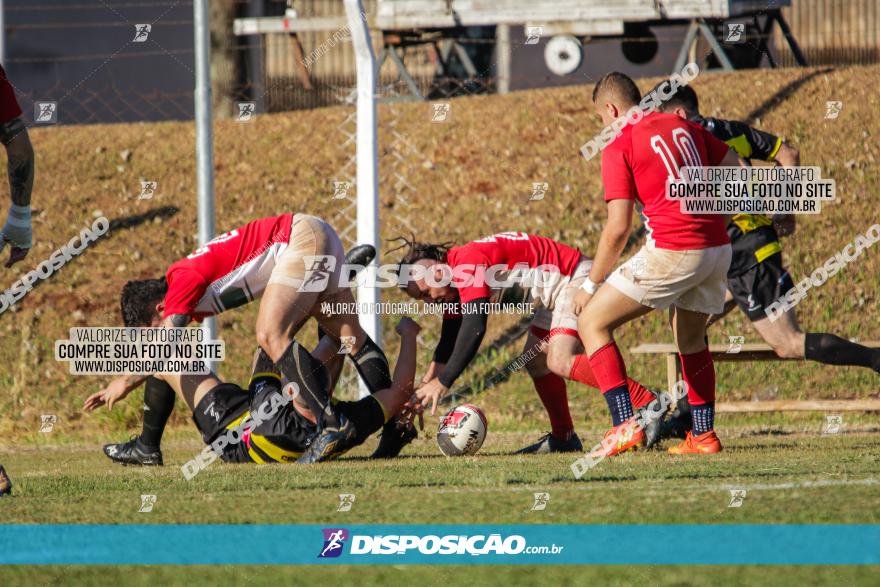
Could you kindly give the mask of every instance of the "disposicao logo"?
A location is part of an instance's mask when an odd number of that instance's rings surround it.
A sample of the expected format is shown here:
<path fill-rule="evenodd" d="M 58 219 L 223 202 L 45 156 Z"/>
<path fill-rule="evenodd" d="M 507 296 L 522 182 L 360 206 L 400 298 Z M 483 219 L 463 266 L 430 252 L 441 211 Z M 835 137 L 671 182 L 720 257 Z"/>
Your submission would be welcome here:
<path fill-rule="evenodd" d="M 318 557 L 321 558 L 333 558 L 338 557 L 342 554 L 344 545 L 349 536 L 348 530 L 340 528 L 330 528 L 322 530 L 324 537 L 323 547 Z"/>

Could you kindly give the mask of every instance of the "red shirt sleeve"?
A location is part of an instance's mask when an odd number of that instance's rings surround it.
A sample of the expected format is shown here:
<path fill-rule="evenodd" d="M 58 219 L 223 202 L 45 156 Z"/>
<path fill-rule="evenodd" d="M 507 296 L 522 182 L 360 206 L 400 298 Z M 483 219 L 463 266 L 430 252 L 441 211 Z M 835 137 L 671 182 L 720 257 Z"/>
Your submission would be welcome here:
<path fill-rule="evenodd" d="M 626 153 L 622 146 L 622 136 L 603 151 L 601 166 L 605 201 L 617 199 L 626 199 L 635 200 L 637 193 L 631 167 L 627 159 Z"/>
<path fill-rule="evenodd" d="M 4 124 L 17 117 L 21 116 L 22 111 L 17 101 L 14 90 L 8 79 L 4 69 L 0 66 L 0 124 Z"/>
<path fill-rule="evenodd" d="M 698 124 L 692 124 L 692 129 L 699 133 L 703 138 L 706 148 L 707 159 L 706 166 L 716 166 L 720 164 L 730 149 L 728 145 L 716 137 L 710 132 Z"/>
<path fill-rule="evenodd" d="M 182 315 L 193 316 L 195 308 L 207 289 L 208 285 L 199 273 L 183 268 L 174 268 L 167 273 L 166 277 L 168 284 L 168 290 L 165 295 L 163 318 L 177 314 Z"/>

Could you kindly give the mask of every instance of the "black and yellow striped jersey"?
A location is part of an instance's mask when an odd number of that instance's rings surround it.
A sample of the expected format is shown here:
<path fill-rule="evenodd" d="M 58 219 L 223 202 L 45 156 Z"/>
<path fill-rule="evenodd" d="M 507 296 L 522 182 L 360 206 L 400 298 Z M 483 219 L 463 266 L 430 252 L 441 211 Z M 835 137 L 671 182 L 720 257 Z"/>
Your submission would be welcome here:
<path fill-rule="evenodd" d="M 735 276 L 743 273 L 761 261 L 781 251 L 781 247 L 771 218 L 765 215 L 747 214 L 736 214 L 728 225 L 728 233 L 731 239 L 733 250 L 733 257 L 728 276 Z M 696 117 L 693 120 L 734 149 L 740 157 L 749 162 L 753 159 L 772 161 L 782 145 L 782 139 L 774 135 L 754 128 L 742 122 L 713 118 Z"/>

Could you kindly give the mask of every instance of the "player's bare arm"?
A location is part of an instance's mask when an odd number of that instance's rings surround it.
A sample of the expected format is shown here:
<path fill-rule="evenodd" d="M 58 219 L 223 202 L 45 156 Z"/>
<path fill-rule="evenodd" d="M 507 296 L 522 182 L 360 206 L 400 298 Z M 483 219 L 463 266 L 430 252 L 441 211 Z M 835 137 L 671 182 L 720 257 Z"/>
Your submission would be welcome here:
<path fill-rule="evenodd" d="M 427 383 L 439 375 L 443 370 L 445 366 L 445 363 L 440 363 L 436 361 L 432 361 L 429 365 L 426 371 L 421 380 L 421 383 Z"/>
<path fill-rule="evenodd" d="M 634 207 L 634 200 L 617 199 L 608 202 L 608 219 L 599 240 L 596 256 L 593 261 L 589 276 L 590 281 L 595 284 L 601 284 L 611 272 L 618 261 L 630 234 Z M 586 290 L 582 288 L 574 298 L 574 312 L 578 314 L 584 308 L 593 295 Z"/>
<path fill-rule="evenodd" d="M 113 405 L 126 397 L 146 381 L 149 375 L 124 375 L 115 379 L 105 388 L 89 396 L 84 403 L 84 411 L 91 411 L 106 404 L 108 409 L 112 409 Z M 174 314 L 162 319 L 156 326 L 165 328 L 184 327 L 191 321 L 191 316 L 180 314 Z M 158 317 L 153 320 L 158 322 Z"/>
<path fill-rule="evenodd" d="M 785 167 L 794 167 L 800 165 L 800 153 L 795 147 L 786 142 L 782 142 L 776 154 L 773 159 L 778 165 Z M 790 236 L 796 231 L 796 215 L 790 214 L 777 214 L 772 217 L 774 223 L 774 227 L 780 237 Z"/>
<path fill-rule="evenodd" d="M 6 148 L 8 162 L 7 166 L 12 206 L 9 216 L 0 236 L 0 250 L 8 242 L 11 246 L 10 256 L 5 265 L 7 268 L 26 257 L 32 245 L 31 212 L 30 208 L 34 177 L 35 165 L 34 152 L 24 123 L 20 116 L 0 125 L 0 140 Z"/>

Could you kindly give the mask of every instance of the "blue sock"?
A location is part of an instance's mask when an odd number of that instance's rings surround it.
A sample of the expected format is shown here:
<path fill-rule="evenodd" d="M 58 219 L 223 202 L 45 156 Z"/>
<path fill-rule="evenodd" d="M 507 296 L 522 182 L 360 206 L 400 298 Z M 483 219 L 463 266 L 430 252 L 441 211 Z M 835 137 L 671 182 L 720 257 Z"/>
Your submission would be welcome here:
<path fill-rule="evenodd" d="M 609 390 L 603 393 L 611 413 L 613 426 L 617 426 L 629 419 L 633 417 L 633 408 L 631 402 L 627 385 L 623 385 Z"/>
<path fill-rule="evenodd" d="M 693 435 L 697 436 L 714 429 L 714 414 L 715 402 L 711 402 L 701 405 L 691 406 L 693 427 Z"/>

